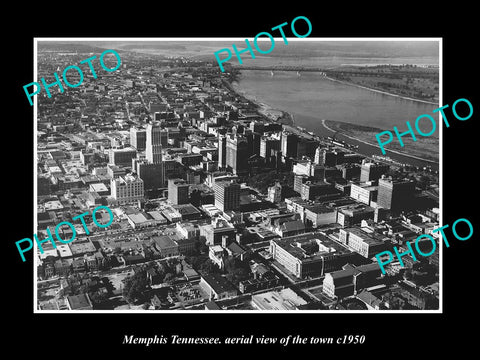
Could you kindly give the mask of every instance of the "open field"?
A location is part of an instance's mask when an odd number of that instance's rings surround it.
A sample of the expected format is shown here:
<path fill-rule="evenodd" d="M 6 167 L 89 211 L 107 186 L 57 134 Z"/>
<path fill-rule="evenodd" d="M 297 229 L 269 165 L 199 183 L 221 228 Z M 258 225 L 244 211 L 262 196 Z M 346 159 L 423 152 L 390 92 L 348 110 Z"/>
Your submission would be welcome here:
<path fill-rule="evenodd" d="M 334 72 L 328 72 L 327 75 L 333 79 L 352 84 L 397 95 L 408 98 L 431 102 L 436 104 L 439 100 L 439 69 L 436 67 L 423 67 L 408 65 L 377 65 L 375 66 L 348 66 L 336 68 Z"/>

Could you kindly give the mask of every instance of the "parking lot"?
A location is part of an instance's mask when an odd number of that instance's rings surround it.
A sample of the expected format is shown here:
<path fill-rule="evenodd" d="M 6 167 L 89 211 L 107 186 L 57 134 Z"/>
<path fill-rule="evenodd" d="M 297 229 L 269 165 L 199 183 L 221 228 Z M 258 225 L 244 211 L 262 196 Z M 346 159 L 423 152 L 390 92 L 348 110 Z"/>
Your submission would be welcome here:
<path fill-rule="evenodd" d="M 184 306 L 190 306 L 194 304 L 202 302 L 209 299 L 209 295 L 197 284 L 193 285 L 187 282 L 179 286 L 175 286 L 175 294 L 178 299 L 182 304 Z"/>

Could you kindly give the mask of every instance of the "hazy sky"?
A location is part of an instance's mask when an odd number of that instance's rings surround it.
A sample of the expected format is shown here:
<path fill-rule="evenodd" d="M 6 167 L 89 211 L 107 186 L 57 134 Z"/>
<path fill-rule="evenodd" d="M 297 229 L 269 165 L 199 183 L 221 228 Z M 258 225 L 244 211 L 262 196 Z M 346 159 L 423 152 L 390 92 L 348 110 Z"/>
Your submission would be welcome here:
<path fill-rule="evenodd" d="M 275 45 L 272 51 L 266 55 L 259 54 L 256 50 L 256 60 L 251 59 L 249 53 L 245 53 L 241 56 L 246 62 L 259 61 L 276 58 L 290 63 L 299 59 L 310 62 L 315 61 L 323 64 L 358 63 L 383 63 L 427 63 L 438 64 L 439 58 L 439 42 L 435 40 L 414 40 L 400 41 L 393 39 L 377 41 L 361 40 L 354 41 L 350 40 L 342 41 L 334 40 L 328 41 L 322 40 L 288 38 L 288 46 L 281 37 L 275 39 Z M 208 38 L 204 40 L 166 41 L 160 38 L 155 41 L 148 38 L 144 40 L 117 40 L 113 38 L 102 41 L 71 41 L 64 39 L 54 43 L 58 45 L 62 43 L 91 45 L 102 48 L 131 51 L 168 56 L 180 56 L 191 57 L 206 60 L 215 60 L 214 53 L 224 48 L 229 48 L 233 54 L 232 43 L 240 50 L 246 47 L 244 39 L 236 38 L 214 41 Z M 264 50 L 268 50 L 271 45 L 270 40 L 265 37 L 257 43 Z M 39 42 L 39 49 L 46 45 L 53 42 Z M 227 56 L 226 51 L 220 56 Z"/>

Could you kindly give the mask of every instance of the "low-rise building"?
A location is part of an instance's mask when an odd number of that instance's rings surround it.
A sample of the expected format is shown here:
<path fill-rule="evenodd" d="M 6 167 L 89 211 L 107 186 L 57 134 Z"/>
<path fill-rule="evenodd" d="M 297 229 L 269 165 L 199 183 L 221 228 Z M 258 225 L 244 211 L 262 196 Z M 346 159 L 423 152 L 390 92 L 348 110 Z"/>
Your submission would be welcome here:
<path fill-rule="evenodd" d="M 183 255 L 189 255 L 194 253 L 196 249 L 196 240 L 192 238 L 181 238 L 179 237 L 175 239 L 174 240 L 178 247 L 178 252 Z"/>
<path fill-rule="evenodd" d="M 178 222 L 182 220 L 182 216 L 180 212 L 169 206 L 162 210 L 161 213 L 167 220 L 173 223 Z"/>
<path fill-rule="evenodd" d="M 294 220 L 292 221 L 286 221 L 280 224 L 276 227 L 275 226 L 274 230 L 279 236 L 283 237 L 287 237 L 305 233 L 306 229 L 304 223 L 300 220 Z"/>
<path fill-rule="evenodd" d="M 347 264 L 342 270 L 326 273 L 323 283 L 323 292 L 331 298 L 341 298 L 351 296 L 357 294 L 361 290 L 377 284 L 379 280 L 378 279 L 381 275 L 381 271 L 377 263 L 371 263 L 373 264 L 362 265 L 357 267 Z"/>
<path fill-rule="evenodd" d="M 303 298 L 296 294 L 291 288 L 286 288 L 279 291 L 271 291 L 255 295 L 252 296 L 251 304 L 255 309 L 262 310 L 299 310 L 304 306 L 308 304 Z"/>
<path fill-rule="evenodd" d="M 225 253 L 224 248 L 220 245 L 211 245 L 213 246 L 209 246 L 209 259 L 215 264 L 219 267 L 219 269 L 223 270 L 224 266 L 224 258 L 226 254 Z"/>
<path fill-rule="evenodd" d="M 205 242 L 207 246 L 222 244 L 223 239 L 226 237 L 228 243 L 234 240 L 235 238 L 236 231 L 233 225 L 227 221 L 223 217 L 217 216 L 212 219 L 211 224 L 199 225 L 200 235 L 205 237 Z"/>
<path fill-rule="evenodd" d="M 67 305 L 69 310 L 93 310 L 93 306 L 89 296 L 88 294 L 81 294 L 77 295 L 67 296 Z"/>
<path fill-rule="evenodd" d="M 152 242 L 152 243 L 155 247 L 160 253 L 162 257 L 168 257 L 180 255 L 179 254 L 178 244 L 168 236 L 166 235 L 162 235 L 160 236 L 154 236 Z"/>
<path fill-rule="evenodd" d="M 345 207 L 338 210 L 337 223 L 345 227 L 354 226 L 352 225 L 359 224 L 363 220 L 370 219 L 374 219 L 375 211 L 374 209 L 368 206 L 364 205 L 360 205 L 356 205 Z"/>
<path fill-rule="evenodd" d="M 381 239 L 377 236 L 368 233 L 357 227 L 352 227 L 350 228 L 340 229 L 339 236 L 339 241 L 346 245 L 354 251 L 366 258 L 370 258 L 374 256 L 378 253 L 384 251 L 390 243 L 388 238 Z"/>
<path fill-rule="evenodd" d="M 328 272 L 337 270 L 353 259 L 355 253 L 353 253 L 322 234 L 308 233 L 306 234 L 289 237 L 282 239 L 274 239 L 270 241 L 270 252 L 274 260 L 278 262 L 288 271 L 298 278 L 304 278 L 308 276 L 321 276 Z"/>
<path fill-rule="evenodd" d="M 239 284 L 239 289 L 241 293 L 248 293 L 258 291 L 264 289 L 272 288 L 277 286 L 281 283 L 279 277 L 271 272 L 267 272 L 264 276 L 259 277 L 255 277 L 255 278 L 242 281 Z"/>
<path fill-rule="evenodd" d="M 218 274 L 205 274 L 201 273 L 201 279 L 199 284 L 202 289 L 208 294 L 210 299 L 213 300 L 213 299 L 218 300 L 230 297 L 237 295 L 237 291 L 235 287 L 225 278 Z"/>

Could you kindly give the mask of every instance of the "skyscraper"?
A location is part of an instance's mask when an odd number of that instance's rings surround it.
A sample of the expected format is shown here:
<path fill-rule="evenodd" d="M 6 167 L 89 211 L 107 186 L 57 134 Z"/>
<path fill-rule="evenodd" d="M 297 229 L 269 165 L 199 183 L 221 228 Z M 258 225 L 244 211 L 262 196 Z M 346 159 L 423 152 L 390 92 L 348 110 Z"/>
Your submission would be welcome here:
<path fill-rule="evenodd" d="M 379 179 L 377 205 L 381 207 L 396 212 L 408 209 L 411 205 L 415 189 L 415 185 L 413 181 L 408 179 L 400 180 L 395 180 L 383 176 Z"/>
<path fill-rule="evenodd" d="M 282 132 L 281 141 L 281 151 L 284 158 L 292 157 L 296 157 L 297 153 L 298 136 L 294 134 L 286 131 L 285 131 Z"/>
<path fill-rule="evenodd" d="M 136 169 L 133 169 L 145 183 L 145 190 L 154 190 L 158 189 L 164 185 L 163 167 L 162 158 L 162 134 L 160 126 L 157 124 L 148 124 L 146 128 L 146 161 L 138 161 L 136 165 Z"/>
<path fill-rule="evenodd" d="M 389 165 L 385 164 L 380 164 L 372 162 L 368 162 L 364 161 L 363 160 L 361 168 L 360 181 L 362 182 L 373 181 L 379 179 L 383 175 L 388 172 L 389 168 Z"/>
<path fill-rule="evenodd" d="M 242 135 L 238 134 L 228 134 L 226 141 L 226 165 L 227 169 L 231 170 L 235 174 L 246 174 L 248 171 L 248 158 L 250 157 L 249 148 L 248 142 L 246 137 Z"/>
<path fill-rule="evenodd" d="M 320 146 L 316 148 L 314 159 L 314 163 L 317 164 L 322 164 L 322 147 Z"/>
<path fill-rule="evenodd" d="M 236 183 L 223 181 L 217 181 L 214 186 L 215 198 L 215 206 L 223 211 L 235 210 L 239 210 L 240 200 L 240 185 Z"/>
<path fill-rule="evenodd" d="M 315 155 L 316 148 L 317 148 L 319 144 L 318 141 L 308 138 L 302 136 L 298 138 L 297 149 L 296 157 L 299 158 L 303 158 L 301 157 L 306 156 L 313 159 Z"/>
<path fill-rule="evenodd" d="M 168 198 L 171 203 L 175 205 L 185 204 L 188 203 L 189 189 L 189 185 L 182 179 L 168 179 Z"/>
<path fill-rule="evenodd" d="M 275 155 L 278 151 L 280 147 L 280 140 L 275 137 L 271 136 L 263 136 L 261 137 L 260 148 L 260 157 L 264 158 L 265 160 L 265 164 L 268 165 L 274 164 L 273 160 L 277 160 Z"/>
<path fill-rule="evenodd" d="M 226 136 L 221 134 L 220 134 L 218 138 L 218 165 L 219 169 L 224 169 L 226 166 Z"/>
<path fill-rule="evenodd" d="M 163 185 L 162 172 L 163 169 L 162 164 L 153 164 L 149 163 L 145 160 L 136 160 L 132 166 L 132 170 L 136 172 L 139 178 L 141 178 L 144 182 L 144 187 L 145 191 L 149 191 L 161 189 Z"/>
<path fill-rule="evenodd" d="M 148 124 L 146 128 L 146 158 L 149 163 L 157 164 L 161 164 L 162 160 L 162 146 L 161 139 L 162 135 L 160 126 L 157 124 Z"/>
<path fill-rule="evenodd" d="M 135 127 L 131 127 L 133 128 L 130 128 L 130 145 L 136 149 L 140 151 L 141 150 L 145 150 L 146 144 L 146 133 L 145 129 L 140 129 Z"/>
<path fill-rule="evenodd" d="M 315 151 L 315 163 L 326 166 L 332 167 L 336 165 L 337 163 L 336 159 L 337 155 L 333 150 L 331 150 L 324 148 L 317 147 Z"/>

